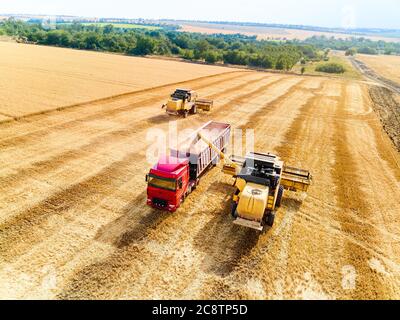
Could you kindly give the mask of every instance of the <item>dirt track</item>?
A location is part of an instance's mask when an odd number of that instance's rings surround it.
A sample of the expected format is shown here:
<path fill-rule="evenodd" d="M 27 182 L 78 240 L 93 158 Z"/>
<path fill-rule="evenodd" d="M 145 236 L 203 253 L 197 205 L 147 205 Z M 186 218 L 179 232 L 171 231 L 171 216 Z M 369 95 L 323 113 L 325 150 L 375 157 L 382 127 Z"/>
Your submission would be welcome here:
<path fill-rule="evenodd" d="M 389 79 L 393 83 L 400 84 L 400 76 L 399 72 L 400 66 L 400 56 L 392 55 L 369 55 L 357 54 L 355 59 L 368 68 L 373 73 L 377 74 L 386 79 Z M 399 85 L 396 86 L 400 89 Z"/>
<path fill-rule="evenodd" d="M 400 298 L 400 159 L 372 109 L 366 87 L 362 84 L 324 78 L 308 78 L 252 72 L 238 72 L 189 81 L 186 85 L 199 90 L 200 95 L 215 99 L 216 108 L 213 112 L 179 120 L 179 128 L 195 128 L 211 119 L 230 122 L 236 128 L 255 128 L 256 150 L 277 152 L 291 165 L 307 168 L 313 173 L 315 181 L 307 197 L 287 193 L 274 228 L 258 238 L 253 231 L 234 226 L 229 214 L 231 180 L 215 168 L 204 178 L 200 187 L 175 214 L 162 213 L 146 207 L 144 176 L 150 166 L 145 159 L 147 129 L 153 127 L 167 129 L 170 118 L 162 113 L 160 106 L 173 87 L 165 87 L 6 123 L 0 124 L 0 298 L 165 298 L 242 298 L 259 299 L 306 298 L 350 299 Z"/>
<path fill-rule="evenodd" d="M 388 88 L 394 92 L 395 93 L 400 94 L 400 85 L 395 78 L 390 79 L 383 76 L 383 72 L 378 73 L 372 69 L 366 64 L 362 61 L 359 60 L 352 57 L 348 58 L 353 65 L 356 69 L 357 69 L 366 77 L 380 85 Z"/>

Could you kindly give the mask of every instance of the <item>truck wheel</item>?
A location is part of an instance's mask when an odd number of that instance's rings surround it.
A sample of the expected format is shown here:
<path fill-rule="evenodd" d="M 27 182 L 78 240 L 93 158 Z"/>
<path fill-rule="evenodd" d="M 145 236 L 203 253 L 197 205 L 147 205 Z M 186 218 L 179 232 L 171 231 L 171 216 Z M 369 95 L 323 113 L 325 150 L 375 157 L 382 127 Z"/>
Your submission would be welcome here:
<path fill-rule="evenodd" d="M 284 187 L 282 186 L 280 186 L 279 189 L 276 201 L 276 207 L 280 207 L 281 205 L 283 195 L 284 191 Z"/>
<path fill-rule="evenodd" d="M 274 225 L 275 213 L 272 213 L 272 212 L 268 214 L 266 224 L 270 227 L 272 227 Z"/>
<path fill-rule="evenodd" d="M 231 208 L 231 214 L 233 218 L 237 218 L 238 217 L 237 210 L 238 204 L 235 202 L 233 202 Z"/>

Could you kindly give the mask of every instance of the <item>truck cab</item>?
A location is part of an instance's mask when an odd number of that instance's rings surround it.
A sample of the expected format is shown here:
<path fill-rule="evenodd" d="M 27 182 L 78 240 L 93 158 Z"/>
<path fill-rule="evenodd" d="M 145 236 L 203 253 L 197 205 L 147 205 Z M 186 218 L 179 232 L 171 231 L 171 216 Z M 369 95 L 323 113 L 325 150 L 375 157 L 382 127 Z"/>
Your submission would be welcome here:
<path fill-rule="evenodd" d="M 218 162 L 220 156 L 224 157 L 223 151 L 227 148 L 229 142 L 231 127 L 229 124 L 210 121 L 203 126 L 194 133 L 183 139 L 179 142 L 176 148 L 171 148 L 167 156 L 162 156 L 157 164 L 150 171 L 146 178 L 148 184 L 147 191 L 147 204 L 152 207 L 160 210 L 173 212 L 177 210 L 181 204 L 192 191 L 196 189 L 202 176 Z"/>
<path fill-rule="evenodd" d="M 178 209 L 188 193 L 189 183 L 190 178 L 189 175 L 189 160 L 168 156 L 163 156 L 155 166 L 150 171 L 146 176 L 146 180 L 148 184 L 147 191 L 147 204 L 155 209 L 166 210 L 170 212 L 174 212 Z"/>

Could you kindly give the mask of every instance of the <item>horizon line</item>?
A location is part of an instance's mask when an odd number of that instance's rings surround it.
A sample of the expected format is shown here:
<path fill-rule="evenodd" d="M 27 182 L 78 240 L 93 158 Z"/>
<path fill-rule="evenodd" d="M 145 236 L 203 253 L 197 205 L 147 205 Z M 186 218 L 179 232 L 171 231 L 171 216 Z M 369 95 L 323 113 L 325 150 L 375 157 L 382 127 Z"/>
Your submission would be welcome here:
<path fill-rule="evenodd" d="M 333 27 L 328 27 L 315 25 L 282 23 L 257 22 L 251 21 L 240 21 L 218 20 L 191 20 L 168 18 L 157 18 L 129 17 L 122 17 L 88 16 L 73 15 L 63 14 L 55 14 L 33 13 L 0 13 L 0 16 L 21 16 L 60 17 L 78 18 L 85 19 L 105 19 L 128 20 L 142 20 L 165 21 L 187 22 L 208 23 L 223 23 L 227 24 L 231 23 L 238 24 L 250 24 L 271 27 L 294 27 L 292 28 L 301 27 L 311 28 L 330 29 L 348 31 L 364 30 L 393 31 L 400 31 L 400 28 L 392 28 L 370 27 L 362 27 L 346 28 L 337 26 Z"/>

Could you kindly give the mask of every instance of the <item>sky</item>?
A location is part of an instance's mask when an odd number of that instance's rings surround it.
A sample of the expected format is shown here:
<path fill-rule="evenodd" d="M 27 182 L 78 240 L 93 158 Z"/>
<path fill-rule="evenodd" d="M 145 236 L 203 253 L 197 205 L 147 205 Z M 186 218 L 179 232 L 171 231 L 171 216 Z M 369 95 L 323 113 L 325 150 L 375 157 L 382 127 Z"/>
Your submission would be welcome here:
<path fill-rule="evenodd" d="M 136 18 L 155 19 L 163 18 L 176 19 L 218 21 L 231 21 L 309 25 L 327 27 L 364 28 L 395 28 L 400 29 L 400 0 L 277 0 L 164 0 L 106 0 L 0 0 L 0 14 L 15 13 L 57 15 L 68 15 L 92 17 Z"/>

